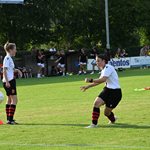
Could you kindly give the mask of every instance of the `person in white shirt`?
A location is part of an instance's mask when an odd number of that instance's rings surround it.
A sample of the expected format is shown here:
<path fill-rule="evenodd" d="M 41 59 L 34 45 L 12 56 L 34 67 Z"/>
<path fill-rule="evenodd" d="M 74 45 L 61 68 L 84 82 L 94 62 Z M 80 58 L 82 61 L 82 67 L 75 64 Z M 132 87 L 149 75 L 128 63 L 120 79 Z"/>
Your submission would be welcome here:
<path fill-rule="evenodd" d="M 119 82 L 118 76 L 116 71 L 113 66 L 109 65 L 106 57 L 104 56 L 106 55 L 98 55 L 96 58 L 96 62 L 98 67 L 102 70 L 101 73 L 101 75 L 99 79 L 92 79 L 86 78 L 85 81 L 87 83 L 92 83 L 86 86 L 82 86 L 81 89 L 83 92 L 92 87 L 96 86 L 100 84 L 105 83 L 105 86 L 103 90 L 98 96 L 95 100 L 93 108 L 92 119 L 92 124 L 86 128 L 92 128 L 97 127 L 98 121 L 100 114 L 100 107 L 105 104 L 105 108 L 104 112 L 105 116 L 107 116 L 110 121 L 109 123 L 115 123 L 116 119 L 113 112 L 112 111 L 119 103 L 122 97 L 122 93 Z"/>
<path fill-rule="evenodd" d="M 14 72 L 17 72 L 21 78 L 22 74 L 22 73 L 19 69 L 15 69 L 15 66 L 12 57 L 14 57 L 16 54 L 16 47 L 15 43 L 11 43 L 7 42 L 4 46 L 5 52 L 6 50 L 6 55 L 3 61 L 3 78 L 2 80 L 4 89 L 5 89 L 7 97 L 6 107 L 7 123 L 13 125 L 13 124 L 17 124 L 14 119 L 15 110 L 16 110 L 17 101 L 17 97 L 16 82 L 14 75 Z"/>

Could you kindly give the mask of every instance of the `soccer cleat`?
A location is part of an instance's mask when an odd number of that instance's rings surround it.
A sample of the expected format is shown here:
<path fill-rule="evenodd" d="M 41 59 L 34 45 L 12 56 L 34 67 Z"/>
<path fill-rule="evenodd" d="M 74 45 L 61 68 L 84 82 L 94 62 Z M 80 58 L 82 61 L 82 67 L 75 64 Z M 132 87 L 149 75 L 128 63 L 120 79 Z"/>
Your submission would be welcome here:
<path fill-rule="evenodd" d="M 111 125 L 115 124 L 118 119 L 116 116 L 114 116 L 115 120 L 114 122 L 109 121 L 108 124 Z"/>
<path fill-rule="evenodd" d="M 6 124 L 9 125 L 13 125 L 15 124 L 11 121 L 7 121 Z"/>
<path fill-rule="evenodd" d="M 20 123 L 18 123 L 14 120 L 11 122 L 16 125 L 18 124 Z"/>
<path fill-rule="evenodd" d="M 92 124 L 86 127 L 84 128 L 97 128 L 98 126 L 94 124 Z"/>
<path fill-rule="evenodd" d="M 5 124 L 12 125 L 17 125 L 18 123 L 14 120 L 12 121 L 7 121 L 7 123 Z"/>

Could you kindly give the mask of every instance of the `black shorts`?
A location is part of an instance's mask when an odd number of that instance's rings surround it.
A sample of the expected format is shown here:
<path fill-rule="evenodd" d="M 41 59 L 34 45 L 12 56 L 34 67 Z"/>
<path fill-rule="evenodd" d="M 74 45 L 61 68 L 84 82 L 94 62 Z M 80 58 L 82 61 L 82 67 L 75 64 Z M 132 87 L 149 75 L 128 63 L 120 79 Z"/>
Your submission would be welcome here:
<path fill-rule="evenodd" d="M 6 83 L 3 83 L 3 86 L 6 92 L 7 97 L 8 96 L 13 95 L 17 95 L 16 84 L 16 80 L 14 79 L 10 81 L 9 80 L 10 85 L 9 89 L 7 86 L 6 88 Z"/>
<path fill-rule="evenodd" d="M 111 108 L 115 108 L 119 103 L 122 97 L 122 93 L 121 89 L 110 89 L 106 87 L 105 87 L 101 93 L 100 93 L 98 97 L 100 97 L 105 103 L 107 107 Z"/>

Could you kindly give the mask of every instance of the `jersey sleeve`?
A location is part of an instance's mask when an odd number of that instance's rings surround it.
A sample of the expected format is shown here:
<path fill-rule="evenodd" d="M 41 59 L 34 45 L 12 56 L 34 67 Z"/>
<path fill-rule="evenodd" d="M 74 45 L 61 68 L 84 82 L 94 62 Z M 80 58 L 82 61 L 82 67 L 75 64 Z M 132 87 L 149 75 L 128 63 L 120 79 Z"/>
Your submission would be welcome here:
<path fill-rule="evenodd" d="M 110 66 L 106 66 L 103 72 L 103 77 L 106 76 L 104 77 L 109 77 L 112 73 L 113 71 L 111 67 Z"/>
<path fill-rule="evenodd" d="M 8 68 L 9 66 L 9 57 L 5 57 L 3 63 L 3 68 Z"/>

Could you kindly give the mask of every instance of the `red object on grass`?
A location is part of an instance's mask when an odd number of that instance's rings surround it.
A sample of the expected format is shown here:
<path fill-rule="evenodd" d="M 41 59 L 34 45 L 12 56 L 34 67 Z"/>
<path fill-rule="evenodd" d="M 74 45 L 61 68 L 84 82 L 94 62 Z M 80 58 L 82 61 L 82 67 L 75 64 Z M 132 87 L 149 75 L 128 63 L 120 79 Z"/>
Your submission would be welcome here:
<path fill-rule="evenodd" d="M 143 88 L 146 90 L 150 90 L 150 87 L 145 87 L 147 88 Z"/>
<path fill-rule="evenodd" d="M 4 124 L 2 120 L 0 120 L 0 125 L 3 125 Z"/>

